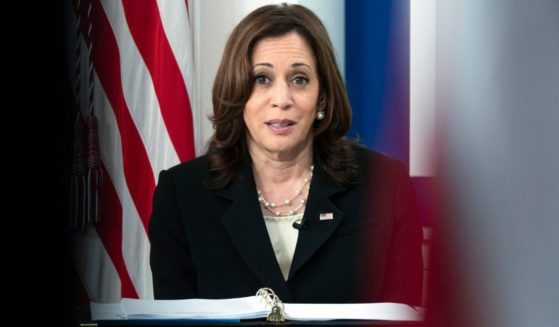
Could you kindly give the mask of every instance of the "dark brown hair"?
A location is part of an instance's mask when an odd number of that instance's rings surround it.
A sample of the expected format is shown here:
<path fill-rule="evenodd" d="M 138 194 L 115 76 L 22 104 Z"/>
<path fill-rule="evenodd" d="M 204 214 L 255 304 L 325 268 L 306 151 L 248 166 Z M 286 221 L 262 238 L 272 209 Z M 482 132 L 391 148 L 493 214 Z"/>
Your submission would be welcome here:
<path fill-rule="evenodd" d="M 315 55 L 320 85 L 319 98 L 324 104 L 325 118 L 320 121 L 315 121 L 313 128 L 314 138 L 314 156 L 327 175 L 338 184 L 345 185 L 355 184 L 361 178 L 352 148 L 353 142 L 345 138 L 351 122 L 351 110 L 331 42 L 324 26 L 318 17 L 311 11 L 303 6 L 282 4 L 264 6 L 255 10 L 243 19 L 232 32 L 227 42 L 220 65 L 217 72 L 212 91 L 214 114 L 212 118 L 214 132 L 208 147 L 211 177 L 205 182 L 209 188 L 216 189 L 226 186 L 238 172 L 239 165 L 248 153 L 246 141 L 246 128 L 243 117 L 243 110 L 251 94 L 254 82 L 251 63 L 253 50 L 258 41 L 268 37 L 281 36 L 291 32 L 296 32 L 305 39 Z"/>

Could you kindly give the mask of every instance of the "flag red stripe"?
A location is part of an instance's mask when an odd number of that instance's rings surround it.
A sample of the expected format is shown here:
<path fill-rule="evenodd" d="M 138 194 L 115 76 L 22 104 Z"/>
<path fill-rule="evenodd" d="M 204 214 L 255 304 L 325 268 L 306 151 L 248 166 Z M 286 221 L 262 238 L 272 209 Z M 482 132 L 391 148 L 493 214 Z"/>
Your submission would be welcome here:
<path fill-rule="evenodd" d="M 135 1 L 123 0 L 125 16 L 133 38 L 144 60 L 151 75 L 158 100 L 162 116 L 173 144 L 180 160 L 185 161 L 193 158 L 195 154 L 191 107 L 189 97 L 183 77 L 164 30 L 160 16 L 159 9 L 155 0 L 145 1 Z"/>
<path fill-rule="evenodd" d="M 98 234 L 119 276 L 121 283 L 121 297 L 138 298 L 137 293 L 127 269 L 122 252 L 122 234 L 123 230 L 122 225 L 122 207 L 111 180 L 104 166 L 103 167 L 103 185 L 101 197 L 101 215 L 102 219 L 101 223 L 95 225 Z"/>
<path fill-rule="evenodd" d="M 113 109 L 121 137 L 124 174 L 128 188 L 144 227 L 147 231 L 149 218 L 151 214 L 152 196 L 155 186 L 155 177 L 146 150 L 126 104 L 121 83 L 120 55 L 116 40 L 107 17 L 99 1 L 100 0 L 92 0 L 94 19 L 95 33 L 93 33 L 93 61 L 100 81 Z"/>

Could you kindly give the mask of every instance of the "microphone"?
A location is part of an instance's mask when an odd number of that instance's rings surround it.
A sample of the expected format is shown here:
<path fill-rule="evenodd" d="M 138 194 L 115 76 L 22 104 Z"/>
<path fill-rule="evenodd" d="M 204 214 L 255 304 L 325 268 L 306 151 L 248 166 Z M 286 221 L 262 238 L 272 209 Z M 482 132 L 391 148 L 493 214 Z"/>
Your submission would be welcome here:
<path fill-rule="evenodd" d="M 298 219 L 295 221 L 294 221 L 292 225 L 293 227 L 294 228 L 300 231 L 306 229 L 306 226 L 304 216 L 303 219 Z"/>

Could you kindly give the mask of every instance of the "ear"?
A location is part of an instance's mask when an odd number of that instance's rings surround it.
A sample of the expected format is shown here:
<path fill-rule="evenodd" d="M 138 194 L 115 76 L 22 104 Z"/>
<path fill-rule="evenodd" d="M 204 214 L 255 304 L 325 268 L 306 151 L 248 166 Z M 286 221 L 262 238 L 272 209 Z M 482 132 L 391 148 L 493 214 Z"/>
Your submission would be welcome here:
<path fill-rule="evenodd" d="M 318 100 L 317 107 L 318 111 L 321 111 L 325 109 L 325 100 L 323 95 L 320 95 Z"/>

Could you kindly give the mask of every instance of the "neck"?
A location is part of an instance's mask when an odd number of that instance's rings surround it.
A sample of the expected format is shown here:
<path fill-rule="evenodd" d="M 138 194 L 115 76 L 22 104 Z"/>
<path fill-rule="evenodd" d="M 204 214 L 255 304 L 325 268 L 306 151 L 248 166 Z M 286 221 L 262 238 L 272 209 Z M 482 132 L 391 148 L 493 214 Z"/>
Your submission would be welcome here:
<path fill-rule="evenodd" d="M 249 148 L 249 152 L 252 160 L 252 166 L 255 180 L 260 187 L 265 188 L 277 186 L 286 183 L 297 181 L 308 176 L 310 167 L 312 164 L 312 142 L 309 142 L 302 151 L 298 151 L 290 155 L 274 154 L 258 151 Z"/>
<path fill-rule="evenodd" d="M 258 191 L 258 195 L 262 210 L 265 215 L 270 213 L 276 216 L 282 216 L 295 214 L 303 210 L 306 202 L 310 180 L 312 176 L 311 170 L 312 162 L 312 142 L 309 142 L 303 149 L 303 151 L 293 152 L 291 156 L 273 154 L 271 155 L 262 151 L 255 151 L 255 149 L 249 149 L 253 164 L 253 172 Z"/>

